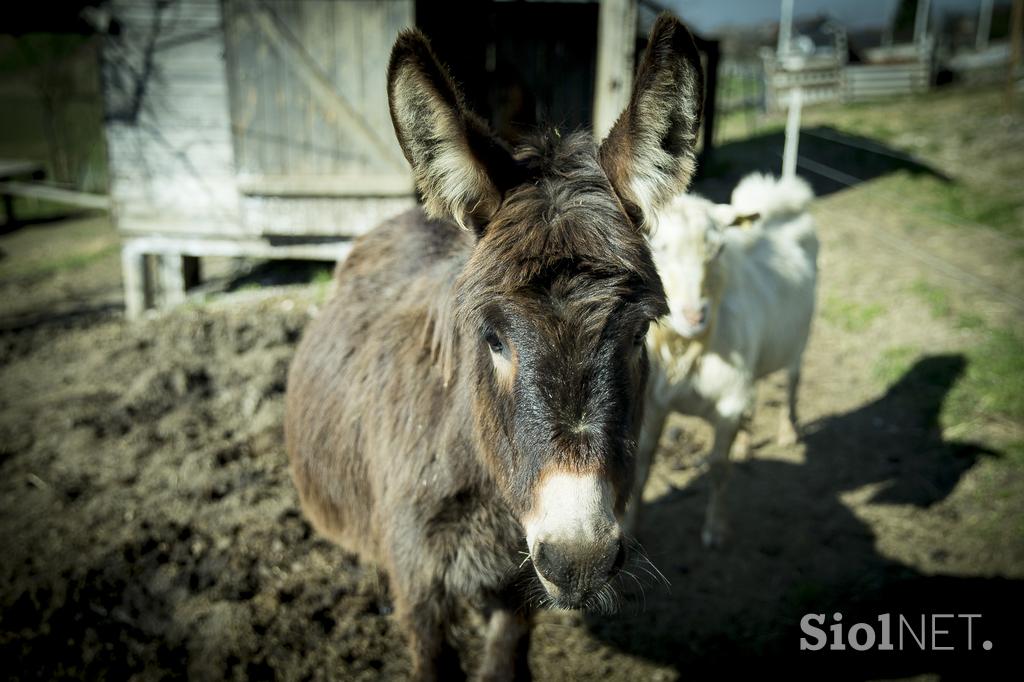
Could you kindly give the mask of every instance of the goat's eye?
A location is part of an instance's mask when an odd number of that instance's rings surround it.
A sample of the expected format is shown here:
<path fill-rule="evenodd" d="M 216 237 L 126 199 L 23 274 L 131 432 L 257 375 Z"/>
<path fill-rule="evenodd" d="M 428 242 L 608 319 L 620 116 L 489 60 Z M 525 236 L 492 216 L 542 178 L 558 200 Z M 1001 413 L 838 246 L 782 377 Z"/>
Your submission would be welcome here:
<path fill-rule="evenodd" d="M 505 347 L 495 331 L 491 330 L 484 331 L 484 339 L 488 345 L 492 353 L 499 354 L 503 353 Z"/>
<path fill-rule="evenodd" d="M 634 347 L 639 347 L 643 345 L 649 328 L 649 322 L 645 322 L 636 332 L 633 338 L 633 343 Z"/>

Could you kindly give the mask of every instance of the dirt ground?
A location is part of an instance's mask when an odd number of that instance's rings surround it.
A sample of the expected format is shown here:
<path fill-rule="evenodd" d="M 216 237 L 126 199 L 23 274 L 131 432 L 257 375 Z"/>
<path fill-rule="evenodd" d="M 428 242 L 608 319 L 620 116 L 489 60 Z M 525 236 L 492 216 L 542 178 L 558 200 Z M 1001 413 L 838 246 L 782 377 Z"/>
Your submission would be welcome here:
<path fill-rule="evenodd" d="M 543 613 L 534 632 L 531 663 L 537 679 L 692 679 L 774 669 L 794 678 L 937 678 L 989 672 L 1021 642 L 1020 606 L 1024 603 L 1024 425 L 1020 411 L 1024 242 L 1019 231 L 943 220 L 907 200 L 906 188 L 929 189 L 899 166 L 848 189 L 831 188 L 814 206 L 822 240 L 820 304 L 801 389 L 803 441 L 789 448 L 773 444 L 782 390 L 770 380 L 760 393 L 752 456 L 736 464 L 731 483 L 731 540 L 723 550 L 701 548 L 698 533 L 708 489 L 701 455 L 707 448 L 707 428 L 680 418 L 668 432 L 649 489 L 639 538 L 670 584 L 627 590 L 627 607 L 620 616 L 593 618 L 574 613 Z M 130 324 L 122 318 L 116 238 L 105 217 L 88 216 L 27 226 L 0 238 L 0 660 L 9 679 L 373 679 L 405 676 L 408 662 L 392 622 L 386 591 L 376 573 L 314 535 L 299 512 L 282 445 L 281 421 L 287 368 L 298 338 L 327 292 L 325 283 L 238 289 Z M 951 652 L 799 652 L 801 615 L 837 611 L 845 623 L 876 622 L 877 614 L 975 614 L 973 651 L 954 622 Z M 959 178 L 953 158 L 976 170 L 991 155 L 991 138 L 950 149 L 940 122 L 934 121 L 935 164 Z M 994 122 L 977 121 L 1020 156 L 1022 116 L 992 113 Z M 931 109 L 955 122 L 944 99 Z M 867 135 L 854 121 L 849 134 Z"/>

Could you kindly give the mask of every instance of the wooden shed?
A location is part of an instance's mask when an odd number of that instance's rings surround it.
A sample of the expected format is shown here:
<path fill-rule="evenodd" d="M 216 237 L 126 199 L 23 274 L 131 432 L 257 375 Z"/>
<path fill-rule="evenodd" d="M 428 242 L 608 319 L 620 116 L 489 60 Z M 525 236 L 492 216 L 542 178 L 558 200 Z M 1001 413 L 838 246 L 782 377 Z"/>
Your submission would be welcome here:
<path fill-rule="evenodd" d="M 177 303 L 197 275 L 199 257 L 239 256 L 336 260 L 346 255 L 351 238 L 415 204 L 412 177 L 394 136 L 386 102 L 385 77 L 390 48 L 399 30 L 418 24 L 431 36 L 438 52 L 463 82 L 472 105 L 507 134 L 541 120 L 570 125 L 591 125 L 603 135 L 628 100 L 634 64 L 637 18 L 637 0 L 602 0 L 598 2 L 516 2 L 457 0 L 441 3 L 424 0 L 111 0 L 111 30 L 104 43 L 102 68 L 113 216 L 122 237 L 127 314 L 134 317 L 151 305 Z"/>

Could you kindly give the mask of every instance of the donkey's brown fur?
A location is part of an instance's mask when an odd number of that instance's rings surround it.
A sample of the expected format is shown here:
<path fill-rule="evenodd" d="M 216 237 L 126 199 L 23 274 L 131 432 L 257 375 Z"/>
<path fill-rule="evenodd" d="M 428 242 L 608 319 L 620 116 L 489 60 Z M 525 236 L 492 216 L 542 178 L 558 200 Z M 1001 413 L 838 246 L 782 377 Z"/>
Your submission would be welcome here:
<path fill-rule="evenodd" d="M 692 38 L 676 20 L 662 16 L 655 26 L 631 105 L 600 149 L 587 134 L 548 134 L 513 153 L 470 112 L 421 33 L 408 31 L 397 40 L 388 70 L 389 97 L 395 129 L 424 199 L 424 207 L 386 223 L 360 239 L 336 274 L 338 292 L 305 334 L 289 375 L 285 437 L 303 508 L 318 531 L 387 572 L 398 618 L 409 639 L 415 676 L 431 679 L 444 663 L 444 627 L 456 600 L 468 600 L 491 613 L 480 675 L 485 678 L 510 676 L 517 652 L 522 665 L 530 609 L 540 601 L 567 607 L 596 607 L 607 601 L 608 583 L 626 558 L 618 519 L 627 502 L 648 365 L 642 342 L 649 322 L 667 312 L 664 294 L 644 237 L 643 222 L 662 201 L 688 183 L 700 110 L 701 77 Z"/>

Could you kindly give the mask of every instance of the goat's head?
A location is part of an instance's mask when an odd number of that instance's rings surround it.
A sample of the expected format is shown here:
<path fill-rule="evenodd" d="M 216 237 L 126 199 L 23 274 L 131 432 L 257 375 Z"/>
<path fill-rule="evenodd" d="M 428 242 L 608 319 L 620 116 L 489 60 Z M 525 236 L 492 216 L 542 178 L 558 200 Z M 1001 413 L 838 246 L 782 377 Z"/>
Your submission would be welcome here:
<path fill-rule="evenodd" d="M 422 36 L 414 31 L 401 34 L 388 65 L 390 107 L 395 129 L 430 215 L 456 220 L 473 238 L 474 246 L 455 283 L 452 316 L 462 352 L 460 371 L 471 386 L 476 447 L 524 529 L 534 567 L 553 603 L 567 607 L 586 606 L 622 564 L 625 550 L 617 518 L 623 511 L 633 475 L 634 452 L 648 367 L 643 343 L 649 323 L 667 312 L 663 289 L 645 238 L 645 221 L 663 202 L 686 187 L 692 173 L 703 91 L 698 55 L 687 29 L 666 15 L 655 24 L 629 106 L 600 147 L 587 133 L 547 134 L 513 152 L 464 106 L 464 100 Z"/>
<path fill-rule="evenodd" d="M 728 230 L 743 229 L 731 226 L 739 220 L 736 212 L 730 205 L 718 205 L 694 196 L 684 196 L 674 202 L 663 217 L 650 240 L 655 261 L 664 284 L 670 311 L 667 322 L 674 332 L 686 339 L 700 338 L 707 331 L 717 310 L 720 295 L 727 275 L 720 261 Z"/>

